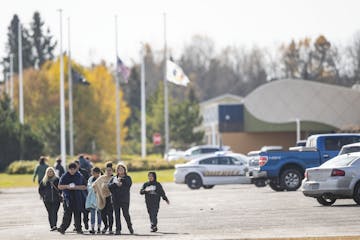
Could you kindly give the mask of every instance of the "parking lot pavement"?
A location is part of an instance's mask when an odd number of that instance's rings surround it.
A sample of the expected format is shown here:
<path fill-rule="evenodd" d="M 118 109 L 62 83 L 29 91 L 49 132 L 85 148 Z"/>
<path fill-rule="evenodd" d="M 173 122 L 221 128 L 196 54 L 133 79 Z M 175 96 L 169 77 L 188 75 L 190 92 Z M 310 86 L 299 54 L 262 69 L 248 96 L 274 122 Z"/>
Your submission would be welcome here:
<path fill-rule="evenodd" d="M 313 199 L 304 197 L 301 192 L 274 192 L 268 188 L 257 188 L 251 185 L 238 185 L 216 186 L 210 190 L 190 190 L 184 185 L 177 185 L 171 183 L 163 185 L 172 204 L 162 203 L 159 215 L 159 232 L 154 234 L 149 232 L 149 222 L 143 196 L 139 195 L 141 185 L 135 184 L 132 188 L 130 211 L 135 231 L 135 236 L 116 236 L 116 238 L 137 239 L 231 239 L 281 237 L 324 236 L 349 236 L 360 235 L 360 208 L 351 200 L 339 200 L 333 207 L 322 207 Z M 14 189 L 0 190 L 0 233 L 1 239 L 21 240 L 28 239 L 109 239 L 109 236 L 99 235 L 91 236 L 87 234 L 82 236 L 71 232 L 72 226 L 64 237 L 56 232 L 50 232 L 45 209 L 37 193 L 36 189 L 32 188 Z M 59 211 L 59 226 L 62 216 L 62 211 Z M 128 234 L 127 229 L 123 227 L 123 234 Z"/>

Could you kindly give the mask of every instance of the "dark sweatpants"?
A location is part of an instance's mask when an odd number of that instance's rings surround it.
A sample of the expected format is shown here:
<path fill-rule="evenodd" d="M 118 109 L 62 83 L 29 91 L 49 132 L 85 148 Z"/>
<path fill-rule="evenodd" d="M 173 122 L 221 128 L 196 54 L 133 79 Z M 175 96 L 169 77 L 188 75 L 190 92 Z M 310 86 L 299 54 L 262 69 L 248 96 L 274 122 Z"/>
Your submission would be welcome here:
<path fill-rule="evenodd" d="M 112 230 L 113 222 L 113 209 L 111 201 L 111 197 L 107 197 L 109 198 L 106 198 L 106 204 L 104 208 L 104 209 L 101 210 L 101 216 L 103 223 L 104 221 L 105 228 Z"/>
<path fill-rule="evenodd" d="M 159 209 L 159 206 L 156 204 L 147 204 L 147 210 L 150 218 L 151 226 L 152 227 L 156 227 L 158 222 L 157 217 Z"/>
<path fill-rule="evenodd" d="M 121 212 L 120 214 L 121 210 L 126 221 L 128 228 L 128 229 L 132 228 L 131 217 L 130 219 L 129 210 L 129 203 L 120 203 L 120 205 L 118 206 L 114 206 L 115 217 L 116 225 L 116 231 L 121 231 L 122 227 L 121 226 L 121 216 L 120 218 Z"/>
<path fill-rule="evenodd" d="M 60 202 L 44 202 L 44 204 L 48 213 L 48 219 L 50 226 L 50 228 L 58 226 L 57 225 L 58 215 L 58 211 L 60 206 Z"/>
<path fill-rule="evenodd" d="M 81 212 L 75 208 L 72 208 L 65 203 L 63 204 L 64 208 L 64 214 L 61 226 L 60 225 L 61 230 L 66 231 L 66 229 L 70 226 L 73 213 L 74 215 L 75 227 L 77 231 L 81 231 Z"/>

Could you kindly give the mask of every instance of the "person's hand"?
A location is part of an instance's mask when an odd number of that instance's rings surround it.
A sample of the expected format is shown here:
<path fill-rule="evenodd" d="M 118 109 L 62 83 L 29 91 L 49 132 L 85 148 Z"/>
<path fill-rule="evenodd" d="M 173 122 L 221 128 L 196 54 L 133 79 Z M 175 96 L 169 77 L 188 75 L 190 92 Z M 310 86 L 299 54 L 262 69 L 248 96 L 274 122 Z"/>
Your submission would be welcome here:
<path fill-rule="evenodd" d="M 116 182 L 117 186 L 121 187 L 122 186 L 122 182 L 118 182 L 117 184 Z"/>
<path fill-rule="evenodd" d="M 169 206 L 170 202 L 169 199 L 168 201 L 167 199 L 166 202 Z"/>

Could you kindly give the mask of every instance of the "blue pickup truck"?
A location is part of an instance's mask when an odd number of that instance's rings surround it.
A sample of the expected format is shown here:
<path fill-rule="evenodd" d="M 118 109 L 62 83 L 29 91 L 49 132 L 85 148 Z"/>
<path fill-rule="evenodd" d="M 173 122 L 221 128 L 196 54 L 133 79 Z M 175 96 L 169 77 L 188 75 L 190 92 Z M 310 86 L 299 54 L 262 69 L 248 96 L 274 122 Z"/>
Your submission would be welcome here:
<path fill-rule="evenodd" d="M 357 142 L 360 142 L 360 134 L 321 134 L 317 135 L 313 135 L 308 138 L 304 147 L 294 147 L 289 149 L 289 151 L 274 150 L 253 152 L 249 159 L 256 159 L 257 168 L 249 174 L 255 186 L 262 187 L 268 184 L 274 191 L 281 191 L 285 190 L 290 191 L 296 191 L 301 186 L 301 182 L 304 177 L 304 173 L 307 168 L 316 167 L 337 155 L 342 147 L 344 145 Z"/>

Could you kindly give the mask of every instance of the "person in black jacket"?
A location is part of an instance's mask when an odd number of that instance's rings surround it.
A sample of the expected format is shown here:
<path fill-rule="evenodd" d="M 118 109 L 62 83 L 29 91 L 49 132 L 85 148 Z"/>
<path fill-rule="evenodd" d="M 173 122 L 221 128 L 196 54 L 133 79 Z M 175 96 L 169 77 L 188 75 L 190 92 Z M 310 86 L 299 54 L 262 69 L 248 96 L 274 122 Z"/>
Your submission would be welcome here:
<path fill-rule="evenodd" d="M 112 193 L 112 201 L 115 214 L 116 226 L 116 235 L 121 235 L 121 230 L 120 209 L 121 209 L 124 217 L 126 221 L 129 231 L 132 235 L 134 233 L 129 212 L 130 194 L 130 188 L 132 184 L 131 177 L 127 175 L 127 170 L 124 164 L 119 163 L 117 166 L 117 175 L 112 178 L 108 184 L 110 192 Z"/>
<path fill-rule="evenodd" d="M 62 161 L 61 158 L 57 158 L 54 168 L 55 168 L 55 172 L 58 178 L 62 178 L 60 177 L 65 173 L 65 169 L 64 168 L 61 164 Z"/>
<path fill-rule="evenodd" d="M 63 222 L 58 230 L 61 234 L 65 234 L 65 232 L 70 225 L 72 216 L 73 214 L 75 219 L 76 232 L 79 234 L 83 234 L 81 227 L 81 214 L 84 210 L 85 205 L 83 196 L 83 192 L 86 188 L 87 183 L 85 181 L 82 175 L 77 171 L 77 167 L 75 163 L 70 163 L 68 167 L 68 172 L 64 174 L 60 179 L 59 183 L 58 188 L 63 191 L 64 201 L 63 205 L 64 207 L 64 211 Z"/>
<path fill-rule="evenodd" d="M 161 184 L 157 181 L 155 172 L 149 172 L 148 175 L 148 182 L 144 183 L 140 191 L 140 194 L 145 195 L 146 204 L 148 213 L 150 218 L 151 226 L 151 230 L 152 232 L 156 232 L 158 230 L 157 225 L 158 222 L 157 217 L 159 209 L 160 203 L 160 198 L 164 198 L 162 199 L 165 200 L 167 204 L 171 204 L 170 203 Z"/>
<path fill-rule="evenodd" d="M 85 208 L 85 204 L 88 192 L 87 193 L 87 189 L 82 192 L 82 196 L 84 199 L 84 210 L 82 211 L 83 217 L 84 228 L 87 230 L 89 229 L 89 214 L 90 212 Z M 77 171 L 82 175 L 86 183 L 87 183 L 89 178 L 90 178 L 90 174 L 87 169 L 83 168 L 80 167 L 80 162 L 79 160 L 75 160 L 74 163 L 75 163 L 77 167 Z M 76 227 L 75 226 L 74 231 L 76 231 Z"/>
<path fill-rule="evenodd" d="M 50 231 L 54 231 L 57 230 L 58 211 L 60 206 L 61 199 L 61 193 L 58 188 L 59 178 L 55 175 L 55 171 L 53 167 L 48 167 L 46 170 L 45 175 L 40 183 L 39 188 L 39 193 L 43 201 L 45 206 L 48 213 L 48 218 L 50 226 Z"/>

